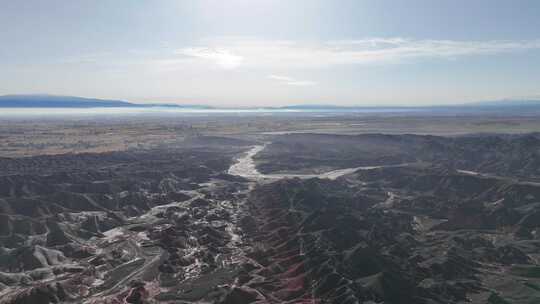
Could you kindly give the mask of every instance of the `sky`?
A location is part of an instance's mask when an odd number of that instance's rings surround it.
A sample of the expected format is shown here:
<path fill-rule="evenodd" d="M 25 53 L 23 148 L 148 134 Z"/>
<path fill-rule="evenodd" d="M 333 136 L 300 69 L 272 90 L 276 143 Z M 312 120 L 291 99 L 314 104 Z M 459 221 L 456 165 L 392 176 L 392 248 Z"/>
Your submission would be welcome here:
<path fill-rule="evenodd" d="M 278 106 L 296 104 L 312 104 L 373 106 L 458 104 L 475 101 L 506 99 L 540 99 L 540 1 L 500 0 L 372 0 L 218 0 L 168 1 L 98 0 L 94 1 L 72 0 L 0 0 L 0 94 L 51 94 L 128 100 L 133 102 L 156 103 L 203 104 L 218 106 Z"/>

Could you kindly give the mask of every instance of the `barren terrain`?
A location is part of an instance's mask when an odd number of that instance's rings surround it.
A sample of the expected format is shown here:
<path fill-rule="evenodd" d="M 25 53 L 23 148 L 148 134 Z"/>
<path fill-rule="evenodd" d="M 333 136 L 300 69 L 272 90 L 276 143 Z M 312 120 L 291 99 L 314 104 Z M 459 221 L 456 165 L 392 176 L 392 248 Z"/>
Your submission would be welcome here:
<path fill-rule="evenodd" d="M 535 303 L 540 301 L 540 136 L 533 129 L 515 134 L 487 133 L 439 135 L 386 134 L 363 131 L 358 134 L 266 133 L 272 125 L 276 132 L 286 124 L 282 118 L 262 118 L 260 124 L 251 119 L 193 118 L 183 121 L 88 124 L 69 122 L 38 122 L 33 128 L 23 122 L 2 125 L 4 139 L 0 164 L 0 303 L 403 303 Z M 295 129 L 301 129 L 307 118 L 301 118 Z M 19 139 L 25 146 L 9 145 Z M 77 138 L 88 145 L 74 143 Z M 23 140 L 13 134 L 24 134 Z"/>

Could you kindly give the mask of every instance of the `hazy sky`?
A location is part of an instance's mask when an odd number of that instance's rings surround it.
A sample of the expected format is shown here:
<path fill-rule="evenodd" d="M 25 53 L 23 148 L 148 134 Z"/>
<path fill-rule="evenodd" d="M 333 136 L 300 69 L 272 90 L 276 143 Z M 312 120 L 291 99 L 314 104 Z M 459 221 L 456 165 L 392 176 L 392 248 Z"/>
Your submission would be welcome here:
<path fill-rule="evenodd" d="M 481 100 L 540 97 L 540 1 L 458 0 L 373 1 L 297 0 L 135 1 L 131 0 L 91 1 L 74 0 L 54 1 L 0 0 L 0 94 L 44 93 L 122 99 L 138 102 L 173 102 L 231 106 L 235 105 L 250 106 L 317 103 L 347 105 L 413 105 L 459 103 Z"/>

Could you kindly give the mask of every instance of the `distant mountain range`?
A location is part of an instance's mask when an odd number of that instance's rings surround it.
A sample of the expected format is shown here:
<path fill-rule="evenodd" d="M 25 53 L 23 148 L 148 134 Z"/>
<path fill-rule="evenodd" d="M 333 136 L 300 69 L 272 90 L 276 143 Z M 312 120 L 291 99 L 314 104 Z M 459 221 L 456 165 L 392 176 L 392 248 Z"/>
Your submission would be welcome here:
<path fill-rule="evenodd" d="M 484 101 L 480 102 L 476 102 L 465 104 L 466 106 L 493 107 L 536 107 L 540 106 L 540 100 L 536 99 L 502 99 L 504 100 Z"/>
<path fill-rule="evenodd" d="M 470 103 L 458 105 L 432 106 L 345 106 L 305 104 L 307 105 L 294 105 L 279 107 L 256 107 L 250 108 L 260 110 L 309 111 L 317 112 L 319 111 L 332 112 L 378 111 L 408 111 L 413 112 L 418 111 L 427 112 L 447 113 L 451 114 L 456 113 L 493 112 L 516 113 L 540 113 L 540 100 L 496 100 L 494 101 L 487 101 Z M 119 100 L 113 100 L 67 96 L 45 95 L 5 95 L 0 97 L 0 108 L 87 108 L 150 107 L 164 107 L 194 109 L 222 109 L 204 105 L 153 104 L 140 104 Z"/>
<path fill-rule="evenodd" d="M 139 104 L 118 100 L 112 100 L 91 98 L 87 98 L 71 96 L 43 95 L 5 95 L 0 97 L 0 108 L 73 108 L 116 107 L 171 107 L 194 108 L 210 108 L 209 106 L 199 105 L 186 105 L 164 104 Z"/>

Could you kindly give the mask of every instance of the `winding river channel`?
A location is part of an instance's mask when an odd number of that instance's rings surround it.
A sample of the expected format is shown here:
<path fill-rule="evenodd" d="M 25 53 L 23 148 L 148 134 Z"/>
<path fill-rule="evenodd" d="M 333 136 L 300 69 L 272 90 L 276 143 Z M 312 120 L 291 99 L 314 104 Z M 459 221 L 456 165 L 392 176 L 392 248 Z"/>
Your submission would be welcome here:
<path fill-rule="evenodd" d="M 255 162 L 253 158 L 256 154 L 262 151 L 267 145 L 257 145 L 252 148 L 240 158 L 229 168 L 228 173 L 232 175 L 237 175 L 252 180 L 273 180 L 287 178 L 299 178 L 304 179 L 315 178 L 330 179 L 332 180 L 344 175 L 352 173 L 358 170 L 368 170 L 383 167 L 381 166 L 375 166 L 357 167 L 334 170 L 318 174 L 297 174 L 291 173 L 269 174 L 265 174 L 261 173 L 257 170 Z"/>

